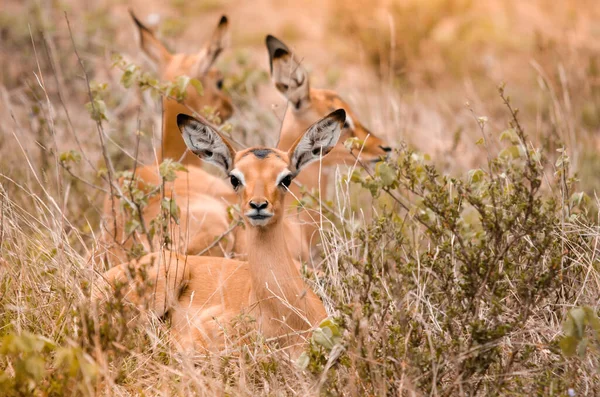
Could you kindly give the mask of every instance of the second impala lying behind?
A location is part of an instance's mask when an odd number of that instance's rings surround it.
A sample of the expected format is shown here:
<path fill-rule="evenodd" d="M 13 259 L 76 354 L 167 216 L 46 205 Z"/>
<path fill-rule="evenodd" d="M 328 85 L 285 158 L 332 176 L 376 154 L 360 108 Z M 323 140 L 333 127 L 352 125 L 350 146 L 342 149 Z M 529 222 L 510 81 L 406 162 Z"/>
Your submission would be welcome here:
<path fill-rule="evenodd" d="M 304 167 L 331 151 L 338 141 L 345 119 L 345 110 L 339 109 L 314 124 L 286 151 L 261 147 L 251 148 L 236 152 L 225 138 L 209 126 L 189 116 L 179 115 L 177 120 L 185 141 L 191 151 L 206 161 L 212 162 L 228 174 L 233 188 L 239 196 L 241 209 L 246 225 L 246 240 L 249 248 L 247 262 L 211 257 L 186 256 L 168 252 L 150 254 L 136 261 L 117 266 L 103 275 L 112 285 L 125 283 L 127 297 L 136 304 L 147 298 L 152 311 L 161 316 L 169 312 L 172 317 L 172 328 L 175 338 L 183 349 L 201 349 L 215 350 L 226 344 L 225 335 L 230 321 L 241 314 L 250 315 L 257 321 L 253 323 L 264 337 L 278 340 L 281 346 L 291 348 L 297 352 L 305 336 L 301 334 L 316 325 L 328 315 L 320 299 L 304 282 L 296 264 L 288 249 L 283 219 L 285 215 L 284 199 L 291 182 Z M 134 269 L 137 276 L 141 267 L 146 267 L 147 278 L 155 282 L 153 297 L 138 296 L 138 290 L 128 271 Z"/>
<path fill-rule="evenodd" d="M 201 81 L 204 93 L 200 96 L 191 84 L 186 89 L 187 94 L 183 103 L 179 103 L 174 99 L 163 96 L 162 103 L 163 110 L 162 125 L 162 145 L 159 162 L 165 158 L 169 158 L 180 161 L 184 164 L 201 165 L 201 161 L 196 157 L 186 152 L 186 147 L 182 139 L 176 121 L 178 113 L 191 114 L 191 109 L 201 114 L 206 106 L 213 109 L 222 121 L 229 119 L 233 113 L 231 98 L 222 91 L 223 85 L 223 77 L 220 71 L 211 67 L 224 49 L 227 41 L 228 21 L 226 16 L 222 16 L 211 37 L 200 51 L 194 54 L 176 53 L 171 53 L 139 19 L 131 12 L 132 17 L 139 31 L 141 48 L 144 53 L 157 67 L 161 81 L 174 82 L 178 76 L 186 75 Z"/>
<path fill-rule="evenodd" d="M 141 50 L 157 67 L 161 81 L 174 82 L 178 76 L 186 75 L 201 80 L 204 90 L 201 96 L 190 84 L 187 89 L 187 96 L 182 104 L 167 96 L 162 99 L 163 107 L 161 149 L 158 153 L 158 163 L 167 158 L 180 161 L 188 167 L 189 173 L 179 171 L 177 180 L 164 186 L 165 197 L 176 199 L 183 214 L 180 225 L 170 224 L 170 236 L 177 251 L 192 254 L 202 252 L 214 242 L 215 238 L 228 230 L 230 222 L 227 215 L 227 203 L 221 198 L 231 196 L 227 184 L 220 179 L 197 167 L 203 164 L 200 159 L 187 151 L 177 124 L 177 114 L 191 114 L 191 109 L 201 114 L 206 107 L 213 108 L 220 120 L 226 120 L 234 113 L 231 99 L 222 91 L 223 77 L 219 71 L 211 66 L 226 47 L 229 22 L 223 15 L 211 37 L 200 51 L 192 54 L 171 53 L 131 11 L 131 16 L 139 32 Z M 108 195 L 104 198 L 102 230 L 99 241 L 100 247 L 94 255 L 99 261 L 102 257 L 109 263 L 121 263 L 127 259 L 127 252 L 140 242 L 149 252 L 151 245 L 146 237 L 134 232 L 126 232 L 127 215 L 123 211 L 118 200 Z M 138 180 L 137 186 L 140 191 L 145 187 L 160 186 L 162 182 L 157 164 L 136 167 L 135 174 Z M 161 196 L 150 197 L 143 210 L 142 219 L 134 219 L 148 226 L 161 213 Z M 225 247 L 216 246 L 205 252 L 210 255 L 223 255 L 223 251 L 231 251 L 233 242 L 228 245 L 224 243 Z M 159 244 L 158 234 L 153 240 L 155 247 Z M 127 177 L 119 181 L 122 188 Z"/>

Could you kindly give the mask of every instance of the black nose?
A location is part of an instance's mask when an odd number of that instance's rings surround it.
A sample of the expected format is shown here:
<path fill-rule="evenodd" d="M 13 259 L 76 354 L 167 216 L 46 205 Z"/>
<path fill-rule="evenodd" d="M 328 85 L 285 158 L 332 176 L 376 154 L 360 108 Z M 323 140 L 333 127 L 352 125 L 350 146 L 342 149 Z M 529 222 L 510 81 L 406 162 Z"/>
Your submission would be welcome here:
<path fill-rule="evenodd" d="M 392 148 L 387 146 L 379 146 L 383 151 L 387 153 L 387 152 L 391 152 L 392 150 Z"/>
<path fill-rule="evenodd" d="M 257 202 L 250 201 L 249 203 L 250 207 L 259 211 L 263 209 L 266 209 L 268 205 L 268 202 L 266 201 L 257 203 Z"/>

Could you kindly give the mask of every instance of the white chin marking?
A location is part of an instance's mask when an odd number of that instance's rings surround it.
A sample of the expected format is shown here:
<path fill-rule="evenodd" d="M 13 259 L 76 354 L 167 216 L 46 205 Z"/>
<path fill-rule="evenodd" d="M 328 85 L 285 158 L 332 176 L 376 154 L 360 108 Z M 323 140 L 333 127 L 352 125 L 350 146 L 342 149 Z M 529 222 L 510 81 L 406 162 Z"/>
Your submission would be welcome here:
<path fill-rule="evenodd" d="M 251 225 L 255 227 L 264 226 L 265 226 L 270 222 L 271 218 L 263 219 L 257 219 L 247 218 L 247 220 L 250 224 Z"/>

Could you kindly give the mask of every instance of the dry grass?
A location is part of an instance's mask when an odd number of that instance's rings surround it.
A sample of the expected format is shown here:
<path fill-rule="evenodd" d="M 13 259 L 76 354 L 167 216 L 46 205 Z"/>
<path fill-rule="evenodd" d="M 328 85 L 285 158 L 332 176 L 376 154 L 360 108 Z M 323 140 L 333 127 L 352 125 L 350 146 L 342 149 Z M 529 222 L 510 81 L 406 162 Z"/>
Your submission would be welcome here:
<path fill-rule="evenodd" d="M 312 345 L 310 365 L 304 371 L 275 347 L 254 334 L 255 343 L 208 357 L 189 357 L 178 352 L 169 339 L 168 320 L 150 318 L 117 299 L 98 312 L 90 305 L 89 292 L 98 275 L 89 259 L 98 229 L 101 201 L 113 172 L 133 166 L 138 128 L 141 132 L 139 162 L 152 163 L 157 142 L 156 103 L 119 83 L 120 73 L 110 67 L 113 50 L 141 64 L 124 4 L 103 0 L 85 6 L 75 2 L 63 2 L 73 29 L 71 36 L 63 12 L 51 2 L 8 0 L 0 11 L 0 337 L 0 384 L 26 394 L 36 387 L 39 395 L 83 394 L 88 395 L 225 395 L 356 395 L 476 393 L 532 393 L 561 396 L 571 387 L 580 395 L 598 394 L 598 350 L 591 337 L 587 356 L 565 359 L 558 348 L 563 319 L 571 307 L 587 305 L 598 311 L 600 288 L 598 219 L 593 219 L 600 164 L 598 137 L 600 130 L 600 34 L 594 22 L 600 17 L 600 8 L 594 1 L 544 2 L 440 0 L 389 2 L 305 2 L 284 7 L 267 2 L 210 1 L 196 8 L 179 1 L 129 4 L 142 13 L 163 12 L 164 35 L 172 46 L 192 51 L 222 12 L 231 16 L 234 47 L 219 61 L 237 107 L 233 135 L 245 144 L 273 143 L 285 107 L 266 77 L 266 54 L 262 41 L 266 33 L 281 34 L 305 59 L 317 86 L 338 89 L 357 111 L 365 125 L 399 149 L 406 142 L 421 160 L 426 152 L 442 174 L 469 176 L 467 169 L 488 169 L 488 160 L 507 146 L 498 139 L 510 116 L 497 94 L 497 84 L 505 80 L 528 136 L 527 147 L 540 147 L 550 161 L 545 165 L 541 197 L 558 202 L 557 222 L 542 230 L 553 234 L 562 267 L 551 290 L 534 303 L 526 321 L 490 345 L 469 346 L 472 333 L 453 306 L 439 297 L 445 293 L 434 276 L 442 272 L 424 254 L 439 255 L 455 242 L 432 238 L 418 221 L 421 208 L 415 191 L 392 197 L 382 190 L 376 200 L 350 181 L 353 170 L 340 172 L 335 194 L 328 202 L 314 203 L 314 217 L 323 223 L 321 261 L 314 264 L 322 273 L 310 275 L 329 312 L 343 323 L 345 354 Z M 481 305 L 480 321 L 514 321 L 517 289 L 497 305 L 510 308 L 496 318 L 493 305 Z M 83 104 L 89 102 L 87 79 L 107 106 L 107 120 L 97 126 Z M 497 349 L 498 358 L 487 370 L 468 378 L 466 366 L 488 348 Z M 379 295 L 364 293 L 368 263 L 382 272 L 373 282 Z M 401 242 L 397 257 L 367 237 L 383 231 L 381 241 Z M 571 172 L 554 163 L 564 144 L 570 157 Z M 573 191 L 586 191 L 588 201 L 579 206 L 568 203 Z M 456 265 L 456 280 L 461 280 L 460 257 L 451 252 L 446 259 Z M 477 216 L 465 210 L 460 219 L 475 225 Z M 82 155 L 80 162 L 62 155 L 71 149 Z M 375 314 L 365 315 L 367 300 L 374 300 Z M 383 301 L 398 303 L 393 310 L 376 305 Z M 501 287 L 511 290 L 516 280 L 509 280 Z M 73 48 L 72 38 L 83 63 L 83 70 Z M 373 345 L 398 353 L 385 355 Z M 566 181 L 575 172 L 582 181 Z M 519 352 L 513 368 L 510 353 Z M 482 130 L 478 116 L 488 117 Z M 398 273 L 384 273 L 396 264 Z M 475 144 L 483 135 L 486 145 Z M 108 83 L 105 91 L 96 83 Z"/>

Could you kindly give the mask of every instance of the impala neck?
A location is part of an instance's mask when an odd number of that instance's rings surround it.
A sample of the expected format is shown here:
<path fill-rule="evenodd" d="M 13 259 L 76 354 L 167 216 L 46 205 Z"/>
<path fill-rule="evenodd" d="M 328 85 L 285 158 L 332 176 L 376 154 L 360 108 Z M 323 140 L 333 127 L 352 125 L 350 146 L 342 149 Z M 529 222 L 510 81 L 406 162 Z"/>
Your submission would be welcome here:
<path fill-rule="evenodd" d="M 189 114 L 191 113 L 187 107 L 172 99 L 163 98 L 162 103 L 163 108 L 162 127 L 162 155 L 160 160 L 170 158 L 176 161 L 181 161 L 181 164 L 201 166 L 202 164 L 201 160 L 192 153 L 188 151 L 176 121 L 179 113 Z"/>
<path fill-rule="evenodd" d="M 256 298 L 263 322 L 263 327 L 267 326 L 265 320 L 269 323 L 278 327 L 286 327 L 279 321 L 269 321 L 273 319 L 281 320 L 285 317 L 287 326 L 296 330 L 309 328 L 325 316 L 323 306 L 316 296 L 306 285 L 287 248 L 283 223 L 278 221 L 276 224 L 265 227 L 255 227 L 247 226 L 248 263 L 250 267 L 254 298 Z M 294 312 L 290 307 L 294 307 L 309 320 L 310 325 Z"/>

